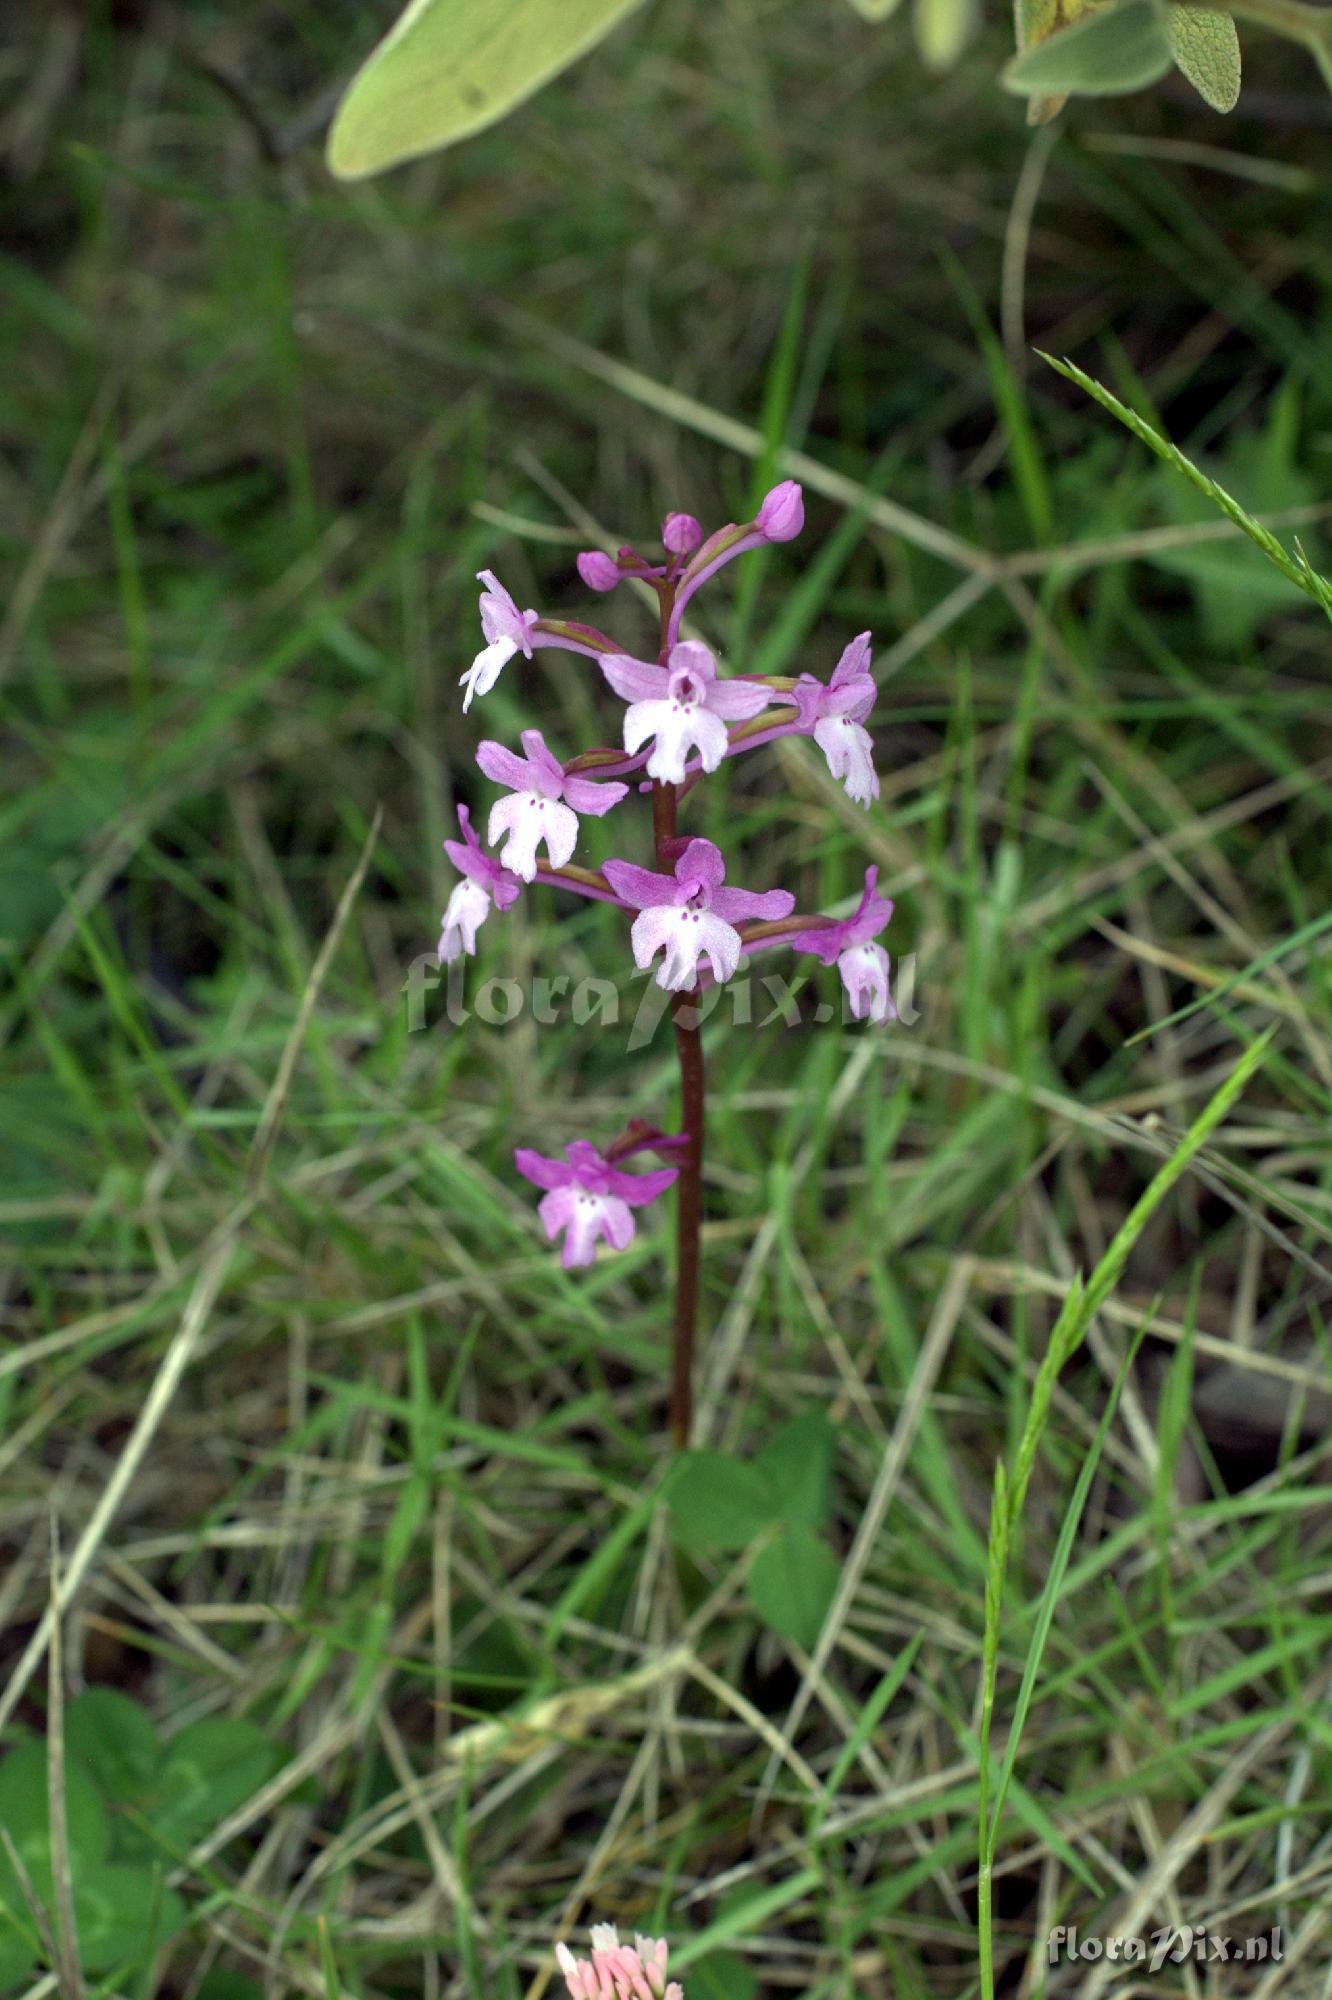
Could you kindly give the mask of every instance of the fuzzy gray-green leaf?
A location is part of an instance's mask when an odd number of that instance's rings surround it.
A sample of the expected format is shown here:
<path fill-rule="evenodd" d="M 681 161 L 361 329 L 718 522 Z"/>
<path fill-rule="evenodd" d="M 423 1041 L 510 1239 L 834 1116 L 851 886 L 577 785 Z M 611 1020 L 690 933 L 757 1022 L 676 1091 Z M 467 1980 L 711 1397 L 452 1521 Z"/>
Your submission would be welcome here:
<path fill-rule="evenodd" d="M 1031 95 L 1071 92 L 1087 95 L 1123 94 L 1158 80 L 1170 67 L 1172 56 L 1164 7 L 1155 0 L 1122 0 L 1122 4 L 1097 7 L 1013 58 L 1002 73 L 1005 86 L 1016 94 Z"/>

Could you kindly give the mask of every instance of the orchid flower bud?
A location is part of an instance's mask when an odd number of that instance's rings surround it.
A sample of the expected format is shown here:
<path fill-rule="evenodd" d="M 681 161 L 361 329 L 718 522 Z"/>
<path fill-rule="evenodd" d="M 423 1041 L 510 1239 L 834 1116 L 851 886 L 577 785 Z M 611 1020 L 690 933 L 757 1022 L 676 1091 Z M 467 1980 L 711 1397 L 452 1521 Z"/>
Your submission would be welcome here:
<path fill-rule="evenodd" d="M 581 552 L 576 559 L 576 565 L 580 578 L 587 587 L 598 592 L 605 592 L 615 588 L 621 579 L 622 573 L 614 559 L 602 552 L 593 550 Z"/>
<path fill-rule="evenodd" d="M 665 517 L 662 527 L 662 543 L 669 554 L 686 556 L 691 554 L 702 542 L 702 529 L 700 523 L 691 515 L 674 512 Z"/>
<path fill-rule="evenodd" d="M 756 522 L 758 532 L 769 542 L 784 542 L 793 539 L 801 532 L 804 522 L 803 494 L 800 485 L 793 480 L 786 480 L 771 489 L 761 503 Z"/>

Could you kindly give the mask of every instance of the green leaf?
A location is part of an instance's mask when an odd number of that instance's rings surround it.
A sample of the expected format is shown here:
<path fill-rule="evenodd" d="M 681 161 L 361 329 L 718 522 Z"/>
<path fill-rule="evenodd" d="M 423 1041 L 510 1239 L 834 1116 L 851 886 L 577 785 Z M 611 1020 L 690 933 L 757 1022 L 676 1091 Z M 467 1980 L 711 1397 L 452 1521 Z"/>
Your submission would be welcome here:
<path fill-rule="evenodd" d="M 850 4 L 857 13 L 869 22 L 880 22 L 890 17 L 900 6 L 902 0 L 850 0 Z"/>
<path fill-rule="evenodd" d="M 807 1649 L 814 1648 L 838 1584 L 841 1569 L 829 1548 L 809 1529 L 786 1526 L 778 1537 L 760 1552 L 749 1571 L 749 1592 L 756 1614 L 769 1628 Z"/>
<path fill-rule="evenodd" d="M 1072 92 L 1088 95 L 1113 95 L 1132 91 L 1160 79 L 1172 62 L 1165 7 L 1156 0 L 1122 0 L 1122 4 L 1096 7 L 1010 60 L 1001 77 L 1006 88 L 1022 96 Z"/>
<path fill-rule="evenodd" d="M 1014 21 L 1016 45 L 1019 52 L 1042 42 L 1059 28 L 1061 20 L 1060 0 L 1015 0 Z"/>
<path fill-rule="evenodd" d="M 150 1953 L 184 1927 L 187 1914 L 181 1898 L 148 1869 L 125 1866 L 103 1866 L 80 1869 L 74 1876 L 73 1889 L 75 1920 L 82 1966 L 89 1972 L 105 1972 L 123 1963 L 144 1964 Z"/>
<path fill-rule="evenodd" d="M 1241 78 L 1241 52 L 1234 19 L 1227 13 L 1172 4 L 1167 11 L 1167 31 L 1171 52 L 1178 68 L 1208 104 L 1222 114 L 1233 109 L 1239 97 Z"/>
<path fill-rule="evenodd" d="M 753 1465 L 714 1449 L 683 1452 L 676 1462 L 667 1493 L 676 1541 L 683 1547 L 696 1552 L 742 1549 L 778 1517 L 771 1485 Z"/>
<path fill-rule="evenodd" d="M 328 141 L 328 164 L 339 179 L 361 178 L 455 142 L 499 120 L 598 42 L 642 0 L 414 0 L 354 77 L 336 113 Z"/>
<path fill-rule="evenodd" d="M 160 1779 L 160 1801 L 151 1812 L 154 1826 L 172 1845 L 185 1846 L 210 1831 L 265 1783 L 282 1762 L 282 1753 L 257 1726 L 239 1719 L 208 1718 L 187 1726 L 168 1742 Z"/>
<path fill-rule="evenodd" d="M 20 1919 L 17 1914 L 11 1915 L 6 1904 L 0 1902 L 0 1991 L 8 1991 L 31 1977 L 38 1965 L 37 1951 L 26 1939 L 31 1926 L 26 1910 L 22 1912 L 23 1932 L 18 1927 Z"/>
<path fill-rule="evenodd" d="M 31 1740 L 12 1749 L 0 1763 L 0 1824 L 4 1825 L 24 1862 L 35 1875 L 44 1871 L 49 1882 L 50 1861 L 47 1756 L 45 1743 Z M 98 1789 L 89 1775 L 74 1758 L 66 1756 L 66 1813 L 71 1860 L 91 1866 L 105 1859 L 110 1845 L 110 1825 Z M 20 1893 L 5 1856 L 0 1849 L 0 1897 L 10 1903 Z"/>
<path fill-rule="evenodd" d="M 824 1410 L 813 1408 L 783 1427 L 753 1458 L 753 1466 L 770 1484 L 776 1517 L 793 1526 L 817 1530 L 826 1526 L 831 1509 L 831 1476 L 836 1437 Z"/>
<path fill-rule="evenodd" d="M 97 1686 L 78 1696 L 70 1705 L 66 1718 L 66 1750 L 77 1756 L 107 1799 L 125 1803 L 139 1801 L 152 1789 L 163 1754 L 153 1722 L 138 1704 L 118 1690 Z"/>

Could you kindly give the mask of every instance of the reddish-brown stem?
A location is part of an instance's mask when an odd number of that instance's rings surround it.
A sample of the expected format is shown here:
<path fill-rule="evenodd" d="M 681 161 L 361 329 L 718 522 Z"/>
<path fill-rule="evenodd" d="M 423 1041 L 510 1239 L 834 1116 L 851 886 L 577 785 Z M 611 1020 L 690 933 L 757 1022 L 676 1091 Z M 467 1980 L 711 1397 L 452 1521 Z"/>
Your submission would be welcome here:
<path fill-rule="evenodd" d="M 672 1013 L 681 1086 L 681 1126 L 689 1141 L 680 1151 L 680 1172 L 676 1187 L 677 1260 L 670 1408 L 671 1440 L 676 1450 L 688 1448 L 692 1427 L 693 1364 L 698 1303 L 702 1204 L 701 1176 L 705 1125 L 705 1080 L 700 1030 L 699 987 L 672 996 Z M 677 786 L 654 781 L 652 794 L 653 830 L 658 870 L 673 873 L 675 858 L 671 845 L 677 835 Z M 658 585 L 660 612 L 660 661 L 665 664 L 675 592 L 674 584 Z"/>
<path fill-rule="evenodd" d="M 677 1259 L 670 1409 L 671 1438 L 676 1449 L 688 1447 L 692 1425 L 692 1382 L 699 1281 L 702 1192 L 701 1178 L 705 1112 L 705 1080 L 700 1030 L 699 987 L 672 995 L 672 1014 L 681 1086 L 681 1126 L 689 1141 L 680 1152 L 680 1173 L 676 1188 Z M 659 869 L 670 873 L 675 863 L 666 846 L 676 835 L 676 787 L 658 782 L 653 787 L 653 826 Z"/>

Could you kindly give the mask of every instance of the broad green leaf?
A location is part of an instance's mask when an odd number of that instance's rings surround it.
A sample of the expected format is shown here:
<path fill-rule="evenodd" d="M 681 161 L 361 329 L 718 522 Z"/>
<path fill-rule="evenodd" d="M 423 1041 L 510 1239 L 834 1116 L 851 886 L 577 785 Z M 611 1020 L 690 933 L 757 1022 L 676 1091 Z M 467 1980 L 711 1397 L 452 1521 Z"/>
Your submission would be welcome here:
<path fill-rule="evenodd" d="M 107 1799 L 118 1802 L 140 1801 L 151 1789 L 163 1756 L 156 1729 L 145 1711 L 129 1697 L 113 1688 L 95 1687 L 78 1696 L 70 1705 L 66 1719 L 66 1749 L 78 1757 Z"/>
<path fill-rule="evenodd" d="M 1067 24 L 1067 18 L 1060 5 L 1060 0 L 1015 0 L 1014 20 L 1016 45 L 1019 52 L 1042 43 L 1062 26 Z"/>
<path fill-rule="evenodd" d="M 772 1487 L 776 1515 L 788 1524 L 818 1530 L 826 1526 L 831 1506 L 831 1476 L 836 1437 L 832 1426 L 822 1409 L 813 1408 L 783 1427 L 755 1456 L 752 1463 Z"/>
<path fill-rule="evenodd" d="M 947 70 L 957 61 L 975 29 L 977 15 L 975 0 L 915 0 L 913 22 L 916 44 L 921 57 L 927 66 L 936 70 Z"/>
<path fill-rule="evenodd" d="M 683 1453 L 676 1463 L 669 1486 L 669 1503 L 675 1538 L 683 1547 L 697 1552 L 742 1549 L 779 1517 L 770 1483 L 752 1465 L 717 1450 L 700 1450 Z"/>
<path fill-rule="evenodd" d="M 1167 27 L 1171 51 L 1177 67 L 1211 107 L 1224 114 L 1234 108 L 1239 96 L 1241 80 L 1241 52 L 1235 22 L 1229 13 L 1176 5 L 1169 5 Z"/>
<path fill-rule="evenodd" d="M 44 1869 L 49 1881 L 50 1834 L 48 1800 L 47 1749 L 43 1742 L 30 1741 L 13 1748 L 0 1762 L 0 1819 L 33 1876 Z M 104 1859 L 110 1846 L 110 1825 L 96 1785 L 77 1760 L 67 1755 L 65 1774 L 66 1818 L 71 1859 L 91 1865 Z M 0 1896 L 12 1901 L 9 1884 L 18 1892 L 4 1852 L 0 1848 Z"/>
<path fill-rule="evenodd" d="M 17 1990 L 24 1981 L 29 1980 L 37 1967 L 38 1961 L 35 1945 L 28 1942 L 28 1934 L 33 1928 L 26 1908 L 20 1913 L 10 1914 L 7 1905 L 0 1903 L 0 1991 Z"/>
<path fill-rule="evenodd" d="M 901 0 L 849 0 L 853 9 L 869 22 L 879 22 L 885 20 L 895 13 L 901 4 Z"/>
<path fill-rule="evenodd" d="M 280 1749 L 254 1725 L 239 1719 L 208 1718 L 187 1726 L 168 1742 L 159 1782 L 160 1796 L 150 1812 L 154 1827 L 173 1845 L 186 1846 L 212 1829 L 271 1778 L 283 1759 Z"/>
<path fill-rule="evenodd" d="M 414 0 L 354 77 L 335 115 L 328 143 L 328 164 L 341 179 L 358 179 L 458 141 L 499 120 L 598 42 L 642 0 Z"/>
<path fill-rule="evenodd" d="M 1072 92 L 1088 95 L 1113 95 L 1135 90 L 1159 79 L 1169 69 L 1172 59 L 1165 9 L 1157 0 L 1121 0 L 1121 4 L 1098 6 L 1013 58 L 1002 73 L 1005 87 L 1017 94 L 1032 95 Z"/>
<path fill-rule="evenodd" d="M 144 1963 L 150 1952 L 176 1934 L 186 1923 L 186 1910 L 178 1893 L 164 1886 L 151 1870 L 126 1866 L 103 1866 L 78 1870 L 73 1881 L 74 1912 L 82 1965 L 89 1972 L 106 1972 L 124 1962 Z"/>
<path fill-rule="evenodd" d="M 771 1629 L 807 1649 L 814 1648 L 838 1584 L 841 1569 L 830 1549 L 808 1529 L 786 1527 L 777 1538 L 760 1551 L 749 1571 L 749 1591 L 756 1614 Z"/>
<path fill-rule="evenodd" d="M 1086 10 L 1085 5 L 1058 0 L 1015 0 L 1014 19 L 1016 48 L 1021 52 L 1042 42 Z M 1029 125 L 1049 123 L 1063 107 L 1067 99 L 1066 92 L 1032 94 L 1028 99 L 1027 116 Z"/>

